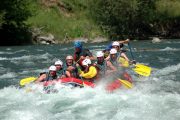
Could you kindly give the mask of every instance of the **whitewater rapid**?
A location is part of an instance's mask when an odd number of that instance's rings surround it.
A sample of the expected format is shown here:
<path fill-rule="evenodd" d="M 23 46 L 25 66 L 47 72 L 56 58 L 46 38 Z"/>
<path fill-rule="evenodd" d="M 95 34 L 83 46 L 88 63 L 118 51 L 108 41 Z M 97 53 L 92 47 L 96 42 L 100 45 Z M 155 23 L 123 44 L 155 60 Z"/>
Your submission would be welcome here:
<path fill-rule="evenodd" d="M 1 72 L 0 81 L 0 120 L 73 120 L 115 120 L 179 120 L 180 118 L 180 61 L 179 55 L 180 51 L 176 45 L 180 43 L 175 41 L 171 42 L 165 42 L 160 45 L 155 44 L 153 47 L 157 51 L 148 51 L 144 52 L 140 51 L 135 51 L 135 57 L 140 62 L 151 66 L 153 70 L 150 77 L 139 77 L 134 74 L 132 75 L 134 82 L 132 90 L 124 87 L 112 93 L 107 92 L 101 84 L 94 88 L 90 88 L 86 87 L 82 89 L 78 88 L 72 89 L 68 87 L 58 86 L 59 92 L 57 93 L 45 94 L 42 87 L 38 85 L 31 85 L 24 88 L 18 88 L 19 80 L 25 77 L 38 75 L 38 73 L 47 68 L 48 64 L 57 59 L 60 55 L 65 57 L 64 51 L 68 51 L 68 54 L 72 53 L 65 48 L 69 47 L 72 51 L 71 45 L 65 46 L 64 48 L 61 46 L 45 46 L 38 47 L 36 46 L 4 48 L 0 48 L 0 74 Z M 88 47 L 92 48 L 94 52 L 103 48 L 105 44 L 100 45 L 100 47 L 92 44 Z M 141 48 L 138 43 L 133 43 L 133 48 Z M 150 43 L 144 42 L 142 47 L 148 48 Z M 54 53 L 51 48 L 53 47 L 58 52 Z M 29 86 L 33 91 L 28 91 Z"/>

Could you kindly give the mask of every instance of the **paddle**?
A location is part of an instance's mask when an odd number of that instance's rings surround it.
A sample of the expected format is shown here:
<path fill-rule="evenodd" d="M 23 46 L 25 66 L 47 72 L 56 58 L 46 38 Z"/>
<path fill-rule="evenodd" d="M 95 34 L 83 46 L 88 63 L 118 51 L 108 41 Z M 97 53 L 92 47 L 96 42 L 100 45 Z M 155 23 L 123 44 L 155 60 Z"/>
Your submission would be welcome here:
<path fill-rule="evenodd" d="M 133 69 L 134 71 L 140 75 L 148 77 L 149 75 L 150 77 L 151 72 L 151 68 L 147 66 L 141 64 L 136 64 L 134 69 L 133 67 Z"/>
<path fill-rule="evenodd" d="M 127 88 L 129 88 L 129 89 L 133 87 L 132 83 L 126 80 L 118 79 L 122 84 L 123 85 Z"/>
<path fill-rule="evenodd" d="M 151 73 L 151 67 L 143 65 L 144 64 L 135 64 L 134 66 L 136 67 L 132 69 L 134 70 L 134 71 L 140 75 L 148 77 Z M 133 60 L 135 60 L 133 55 L 132 52 L 130 43 L 128 43 L 128 46 Z"/>
<path fill-rule="evenodd" d="M 26 77 L 28 78 L 24 78 L 20 80 L 20 85 L 23 86 L 32 82 L 36 80 L 38 78 L 34 77 Z"/>

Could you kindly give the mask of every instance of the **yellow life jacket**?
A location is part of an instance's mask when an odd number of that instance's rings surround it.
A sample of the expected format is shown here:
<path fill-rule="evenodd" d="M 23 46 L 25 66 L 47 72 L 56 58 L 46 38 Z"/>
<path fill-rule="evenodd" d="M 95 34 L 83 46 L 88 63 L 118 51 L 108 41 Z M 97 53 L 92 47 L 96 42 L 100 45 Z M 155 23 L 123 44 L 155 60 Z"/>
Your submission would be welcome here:
<path fill-rule="evenodd" d="M 82 70 L 80 75 L 84 78 L 88 78 L 86 79 L 93 78 L 97 75 L 97 70 L 94 66 L 90 66 L 89 71 L 87 73 L 83 73 L 85 72 L 83 71 Z"/>
<path fill-rule="evenodd" d="M 119 63 L 121 63 L 123 67 L 129 67 L 129 63 L 125 58 L 121 57 L 119 57 L 119 61 L 118 59 Z"/>

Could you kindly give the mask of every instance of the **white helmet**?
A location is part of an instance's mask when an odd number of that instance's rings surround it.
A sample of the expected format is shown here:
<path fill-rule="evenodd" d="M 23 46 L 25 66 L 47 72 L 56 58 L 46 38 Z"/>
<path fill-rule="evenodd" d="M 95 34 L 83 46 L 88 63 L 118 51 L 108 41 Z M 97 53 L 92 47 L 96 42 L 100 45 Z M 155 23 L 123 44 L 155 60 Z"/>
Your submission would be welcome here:
<path fill-rule="evenodd" d="M 69 60 L 73 60 L 73 56 L 69 55 L 66 57 L 66 60 L 71 59 Z"/>
<path fill-rule="evenodd" d="M 115 41 L 112 43 L 112 46 L 119 46 L 120 45 L 119 42 Z"/>
<path fill-rule="evenodd" d="M 63 63 L 61 60 L 57 60 L 55 63 L 55 65 L 61 65 L 62 67 Z"/>
<path fill-rule="evenodd" d="M 97 57 L 103 57 L 104 55 L 105 54 L 101 51 L 98 51 L 96 54 Z"/>
<path fill-rule="evenodd" d="M 117 52 L 118 51 L 114 48 L 113 47 L 110 51 L 110 54 L 116 54 Z"/>
<path fill-rule="evenodd" d="M 87 58 L 82 61 L 82 65 L 89 66 L 87 65 L 91 64 L 91 60 Z"/>
<path fill-rule="evenodd" d="M 49 67 L 49 71 L 56 71 L 56 66 L 53 65 Z"/>

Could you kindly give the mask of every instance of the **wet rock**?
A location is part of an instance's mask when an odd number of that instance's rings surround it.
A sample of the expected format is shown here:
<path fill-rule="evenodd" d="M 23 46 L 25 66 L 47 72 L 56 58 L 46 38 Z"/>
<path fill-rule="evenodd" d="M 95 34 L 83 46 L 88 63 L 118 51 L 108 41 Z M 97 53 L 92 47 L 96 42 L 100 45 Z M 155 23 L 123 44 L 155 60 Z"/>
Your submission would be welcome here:
<path fill-rule="evenodd" d="M 48 36 L 38 36 L 37 39 L 37 43 L 46 44 L 56 44 L 56 42 L 53 35 L 51 34 L 46 35 Z"/>
<path fill-rule="evenodd" d="M 97 37 L 90 42 L 92 43 L 99 43 L 108 41 L 108 39 L 103 37 Z"/>
<path fill-rule="evenodd" d="M 157 37 L 153 37 L 152 43 L 158 43 L 162 41 Z"/>
<path fill-rule="evenodd" d="M 44 35 L 41 31 L 41 29 L 44 29 L 42 28 L 33 28 L 31 32 L 32 32 L 33 43 L 38 44 L 57 44 L 57 43 L 53 35 L 52 34 Z"/>

